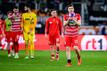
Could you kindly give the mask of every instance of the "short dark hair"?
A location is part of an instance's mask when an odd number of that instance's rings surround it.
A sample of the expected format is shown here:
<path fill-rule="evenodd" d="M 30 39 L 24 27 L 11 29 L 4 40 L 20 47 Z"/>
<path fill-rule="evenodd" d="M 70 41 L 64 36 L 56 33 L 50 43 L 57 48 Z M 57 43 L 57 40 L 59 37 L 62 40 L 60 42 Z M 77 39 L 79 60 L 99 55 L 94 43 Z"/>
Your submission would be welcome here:
<path fill-rule="evenodd" d="M 8 11 L 7 14 L 12 13 L 12 11 Z"/>
<path fill-rule="evenodd" d="M 18 9 L 18 6 L 14 6 L 13 9 Z"/>
<path fill-rule="evenodd" d="M 49 16 L 51 16 L 51 12 L 54 11 L 58 12 L 57 11 L 56 9 L 50 9 L 49 12 Z"/>
<path fill-rule="evenodd" d="M 67 8 L 72 6 L 73 8 L 74 6 L 75 5 L 71 4 L 67 6 Z"/>
<path fill-rule="evenodd" d="M 25 6 L 31 9 L 31 7 L 32 7 L 30 3 L 26 3 Z"/>
<path fill-rule="evenodd" d="M 52 9 L 51 8 L 50 13 L 53 11 L 58 11 L 56 9 Z"/>

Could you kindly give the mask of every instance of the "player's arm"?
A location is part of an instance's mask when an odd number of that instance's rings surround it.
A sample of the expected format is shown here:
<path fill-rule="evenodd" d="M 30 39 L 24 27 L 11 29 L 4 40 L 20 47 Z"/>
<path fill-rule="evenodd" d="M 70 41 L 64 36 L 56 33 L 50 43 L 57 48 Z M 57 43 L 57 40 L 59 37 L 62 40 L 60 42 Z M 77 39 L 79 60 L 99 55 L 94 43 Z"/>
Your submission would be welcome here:
<path fill-rule="evenodd" d="M 81 24 L 81 17 L 78 13 L 78 18 L 77 19 L 73 18 L 74 21 L 76 25 L 80 26 Z"/>
<path fill-rule="evenodd" d="M 21 23 L 21 28 L 23 31 L 23 28 L 24 18 L 22 14 Z"/>
<path fill-rule="evenodd" d="M 6 31 L 6 25 L 7 19 L 5 19 L 4 27 L 4 31 Z"/>
<path fill-rule="evenodd" d="M 49 23 L 47 18 L 45 25 L 45 36 L 47 36 L 49 29 Z"/>
<path fill-rule="evenodd" d="M 63 34 L 63 25 L 61 20 L 59 18 L 59 27 L 61 34 L 62 36 Z"/>
<path fill-rule="evenodd" d="M 69 18 L 68 20 L 64 20 L 64 26 L 68 25 L 69 23 Z"/>
<path fill-rule="evenodd" d="M 3 37 L 5 35 L 4 30 L 5 32 L 5 21 L 3 21 L 2 26 L 2 31 Z"/>
<path fill-rule="evenodd" d="M 34 23 L 34 27 L 36 27 L 37 21 L 37 16 L 35 14 Z"/>
<path fill-rule="evenodd" d="M 65 26 L 69 24 L 70 18 L 67 19 L 65 15 L 63 19 L 64 19 L 64 23 L 63 21 L 64 26 Z"/>

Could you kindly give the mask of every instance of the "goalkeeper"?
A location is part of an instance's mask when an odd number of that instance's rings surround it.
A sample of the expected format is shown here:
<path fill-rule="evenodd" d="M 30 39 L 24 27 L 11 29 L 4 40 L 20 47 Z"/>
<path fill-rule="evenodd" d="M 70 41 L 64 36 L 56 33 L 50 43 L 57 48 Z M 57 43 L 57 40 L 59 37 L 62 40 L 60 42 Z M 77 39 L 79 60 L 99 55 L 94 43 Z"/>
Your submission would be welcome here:
<path fill-rule="evenodd" d="M 31 5 L 30 4 L 26 4 L 24 8 L 25 12 L 25 13 L 22 14 L 22 21 L 21 26 L 23 30 L 23 35 L 25 42 L 25 49 L 26 55 L 25 59 L 29 59 L 29 57 L 33 59 L 34 57 L 34 40 L 35 32 L 35 28 L 37 20 L 37 18 L 36 14 L 31 11 Z"/>

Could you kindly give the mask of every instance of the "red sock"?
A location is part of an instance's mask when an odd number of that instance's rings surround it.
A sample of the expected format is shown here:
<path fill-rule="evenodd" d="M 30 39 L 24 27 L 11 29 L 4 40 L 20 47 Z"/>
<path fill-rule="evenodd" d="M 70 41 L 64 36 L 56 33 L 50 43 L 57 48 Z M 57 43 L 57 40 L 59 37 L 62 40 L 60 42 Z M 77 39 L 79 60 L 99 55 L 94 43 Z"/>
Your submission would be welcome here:
<path fill-rule="evenodd" d="M 54 54 L 51 54 L 51 57 L 54 57 Z"/>
<path fill-rule="evenodd" d="M 10 48 L 8 51 L 8 54 L 10 54 Z"/>
<path fill-rule="evenodd" d="M 15 53 L 18 53 L 18 49 L 19 45 L 18 47 L 18 42 L 15 42 L 15 48 L 14 46 L 15 50 Z"/>

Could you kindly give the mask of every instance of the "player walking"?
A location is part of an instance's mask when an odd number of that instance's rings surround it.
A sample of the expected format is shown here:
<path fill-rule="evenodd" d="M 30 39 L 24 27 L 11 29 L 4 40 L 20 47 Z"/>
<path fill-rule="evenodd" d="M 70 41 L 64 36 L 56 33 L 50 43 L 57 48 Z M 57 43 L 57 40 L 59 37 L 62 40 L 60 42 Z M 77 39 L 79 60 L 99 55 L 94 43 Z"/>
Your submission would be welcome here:
<path fill-rule="evenodd" d="M 54 54 L 55 49 L 54 46 L 56 46 L 56 60 L 59 60 L 59 54 L 60 40 L 60 33 L 62 30 L 62 24 L 61 20 L 57 17 L 57 11 L 55 9 L 51 10 L 50 14 L 51 12 L 51 17 L 48 18 L 46 22 L 45 33 L 46 38 L 48 34 L 49 38 L 49 43 L 51 50 L 51 60 L 53 61 L 55 58 L 55 52 Z"/>
<path fill-rule="evenodd" d="M 80 14 L 74 12 L 74 6 L 73 5 L 69 5 L 67 8 L 68 10 L 68 14 L 64 15 L 64 22 L 65 36 L 65 41 L 66 49 L 67 63 L 68 61 L 67 66 L 71 66 L 72 65 L 71 60 L 70 48 L 72 45 L 72 49 L 73 47 L 77 55 L 78 61 L 78 65 L 82 64 L 81 63 L 81 59 L 80 52 L 78 48 L 78 33 L 79 27 L 81 23 L 81 19 Z"/>
<path fill-rule="evenodd" d="M 13 12 L 10 18 L 12 23 L 11 29 L 12 37 L 13 46 L 15 53 L 15 57 L 13 58 L 17 58 L 15 59 L 19 58 L 18 52 L 19 52 L 18 38 L 20 36 L 21 32 L 21 13 L 19 11 L 18 7 L 16 5 L 13 9 Z"/>
<path fill-rule="evenodd" d="M 11 40 L 12 36 L 11 38 L 12 35 L 11 30 L 12 23 L 10 17 L 11 19 L 12 13 L 10 10 L 7 14 L 7 16 L 5 20 L 5 31 L 7 44 L 8 56 L 9 57 L 11 57 L 11 52 L 12 54 L 13 50 L 11 50 L 10 45 Z M 13 55 L 14 57 L 14 52 Z"/>
<path fill-rule="evenodd" d="M 33 60 L 34 56 L 34 41 L 35 31 L 35 27 L 37 22 L 37 18 L 36 14 L 31 11 L 31 5 L 30 4 L 26 4 L 25 9 L 25 13 L 22 14 L 22 21 L 21 26 L 23 30 L 23 36 L 25 41 L 25 45 L 26 55 L 25 59 L 28 59 L 30 55 L 30 59 L 31 57 Z"/>
<path fill-rule="evenodd" d="M 2 45 L 1 42 L 2 38 L 5 34 L 4 33 L 4 23 L 5 23 L 3 19 L 2 18 L 2 13 L 0 13 L 0 49 L 2 49 Z"/>

